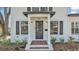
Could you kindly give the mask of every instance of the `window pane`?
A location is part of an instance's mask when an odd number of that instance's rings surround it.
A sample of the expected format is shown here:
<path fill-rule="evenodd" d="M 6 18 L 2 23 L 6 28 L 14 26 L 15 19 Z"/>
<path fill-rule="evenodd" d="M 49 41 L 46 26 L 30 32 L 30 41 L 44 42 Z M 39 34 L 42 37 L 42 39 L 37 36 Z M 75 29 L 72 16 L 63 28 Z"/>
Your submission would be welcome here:
<path fill-rule="evenodd" d="M 63 34 L 63 21 L 60 21 L 60 34 Z"/>
<path fill-rule="evenodd" d="M 74 28 L 74 22 L 71 23 L 72 28 Z"/>
<path fill-rule="evenodd" d="M 75 34 L 78 34 L 78 28 L 75 28 Z"/>
<path fill-rule="evenodd" d="M 27 11 L 31 11 L 31 7 L 27 7 Z"/>
<path fill-rule="evenodd" d="M 21 21 L 21 34 L 28 34 L 28 22 L 26 21 Z"/>
<path fill-rule="evenodd" d="M 16 21 L 16 35 L 19 35 L 19 21 Z"/>
<path fill-rule="evenodd" d="M 51 28 L 50 26 L 51 30 L 50 29 L 51 32 L 49 33 L 54 34 L 58 34 L 58 22 L 56 21 L 52 21 L 51 24 Z"/>
<path fill-rule="evenodd" d="M 71 29 L 72 32 L 70 33 L 74 34 L 74 28 Z"/>

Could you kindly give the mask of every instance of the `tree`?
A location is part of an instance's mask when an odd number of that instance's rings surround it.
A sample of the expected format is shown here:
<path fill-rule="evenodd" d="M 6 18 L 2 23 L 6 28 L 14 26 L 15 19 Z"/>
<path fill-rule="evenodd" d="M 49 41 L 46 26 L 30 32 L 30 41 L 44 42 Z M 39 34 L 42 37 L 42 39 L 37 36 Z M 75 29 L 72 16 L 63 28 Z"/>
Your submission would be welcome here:
<path fill-rule="evenodd" d="M 9 21 L 9 17 L 11 13 L 11 8 L 9 7 L 1 7 L 0 10 L 0 19 L 3 31 L 4 36 L 5 35 L 9 35 L 8 27 Z"/>

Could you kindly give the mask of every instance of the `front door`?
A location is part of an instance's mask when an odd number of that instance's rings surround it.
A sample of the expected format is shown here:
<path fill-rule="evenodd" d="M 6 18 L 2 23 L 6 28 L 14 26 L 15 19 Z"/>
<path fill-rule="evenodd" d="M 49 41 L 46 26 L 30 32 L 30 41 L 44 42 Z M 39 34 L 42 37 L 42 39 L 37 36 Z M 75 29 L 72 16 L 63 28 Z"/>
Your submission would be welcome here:
<path fill-rule="evenodd" d="M 36 39 L 43 39 L 43 21 L 36 21 L 36 25 L 35 23 L 36 29 Z"/>

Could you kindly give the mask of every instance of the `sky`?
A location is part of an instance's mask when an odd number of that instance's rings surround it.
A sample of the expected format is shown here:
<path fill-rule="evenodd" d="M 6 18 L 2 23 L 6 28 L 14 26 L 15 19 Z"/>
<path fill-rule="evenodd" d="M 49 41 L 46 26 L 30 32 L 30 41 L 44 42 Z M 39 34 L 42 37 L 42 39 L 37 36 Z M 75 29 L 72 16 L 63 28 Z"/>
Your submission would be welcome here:
<path fill-rule="evenodd" d="M 68 14 L 79 14 L 79 7 L 69 7 L 68 10 Z"/>

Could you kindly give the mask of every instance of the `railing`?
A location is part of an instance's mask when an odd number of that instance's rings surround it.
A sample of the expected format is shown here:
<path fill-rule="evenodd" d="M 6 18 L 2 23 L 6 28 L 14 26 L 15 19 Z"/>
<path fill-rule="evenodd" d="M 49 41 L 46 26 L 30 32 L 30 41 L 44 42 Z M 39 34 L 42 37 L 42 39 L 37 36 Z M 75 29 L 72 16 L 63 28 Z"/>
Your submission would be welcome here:
<path fill-rule="evenodd" d="M 27 7 L 27 11 L 30 12 L 46 12 L 53 11 L 53 8 L 51 7 Z"/>

